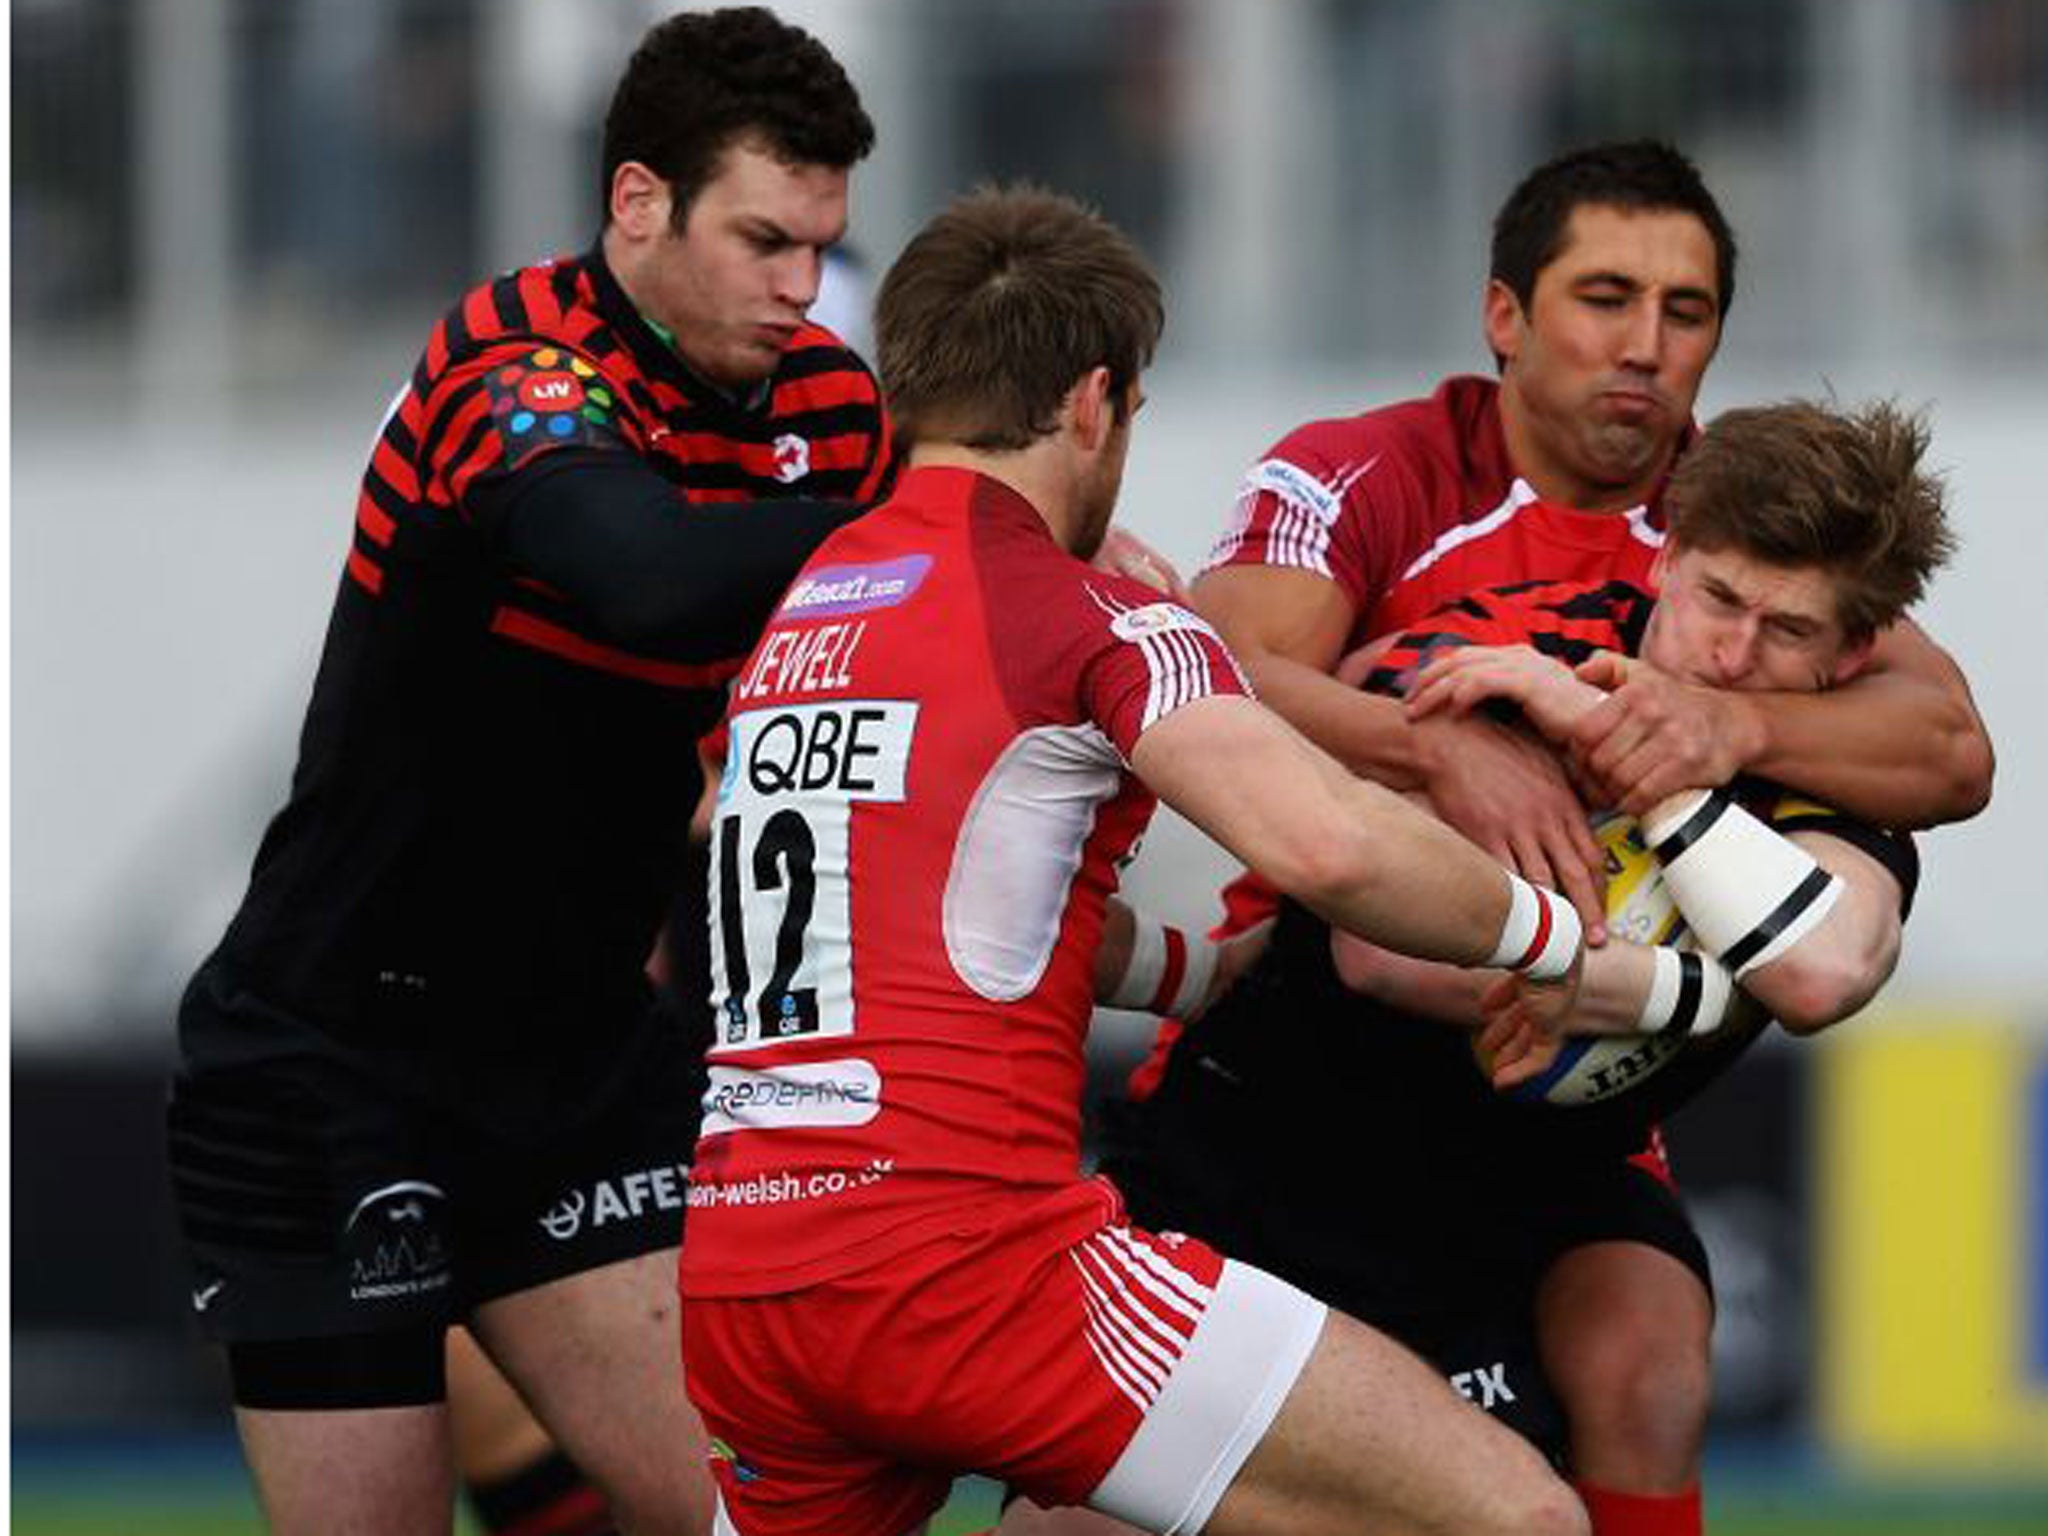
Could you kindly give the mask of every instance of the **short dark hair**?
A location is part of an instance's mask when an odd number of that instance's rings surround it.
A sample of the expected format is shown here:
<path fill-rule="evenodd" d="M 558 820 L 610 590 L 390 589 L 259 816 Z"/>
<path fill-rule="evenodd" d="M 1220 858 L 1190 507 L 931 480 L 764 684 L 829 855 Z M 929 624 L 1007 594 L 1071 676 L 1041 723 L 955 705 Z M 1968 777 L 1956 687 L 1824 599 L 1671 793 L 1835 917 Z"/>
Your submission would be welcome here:
<path fill-rule="evenodd" d="M 1672 544 L 1712 551 L 1731 549 L 1771 565 L 1824 568 L 1836 578 L 1836 613 L 1848 637 L 1859 640 L 1892 623 L 1922 596 L 1933 573 L 1953 555 L 1956 541 L 1947 519 L 1943 483 L 1920 464 L 1930 436 L 1923 417 L 1882 401 L 1845 413 L 1805 400 L 1725 411 L 1681 458 L 1664 495 Z"/>
<path fill-rule="evenodd" d="M 1151 359 L 1164 324 L 1159 280 L 1130 239 L 1090 207 L 1038 187 L 984 187 L 956 200 L 913 238 L 884 277 L 875 306 L 878 355 L 889 410 L 906 440 L 940 439 L 987 451 L 1020 450 L 1054 429 L 1061 401 L 1092 367 L 1107 367 L 1119 420 L 1129 388 Z"/>
<path fill-rule="evenodd" d="M 1562 154 L 1531 171 L 1508 196 L 1494 220 L 1490 276 L 1506 285 L 1528 310 L 1540 272 L 1561 253 L 1572 212 L 1580 206 L 1602 206 L 1644 211 L 1676 211 L 1692 214 L 1706 227 L 1716 250 L 1718 312 L 1725 318 L 1734 296 L 1737 252 L 1734 234 L 1694 163 L 1668 143 L 1647 139 L 1591 145 Z"/>
<path fill-rule="evenodd" d="M 678 14 L 653 26 L 643 37 L 615 89 L 604 124 L 601 198 L 607 212 L 614 173 L 625 161 L 640 161 L 667 181 L 673 190 L 673 224 L 680 229 L 698 192 L 716 174 L 721 156 L 735 140 L 756 136 L 770 153 L 789 164 L 848 168 L 873 147 L 875 130 L 843 68 L 821 42 L 760 6 Z"/>

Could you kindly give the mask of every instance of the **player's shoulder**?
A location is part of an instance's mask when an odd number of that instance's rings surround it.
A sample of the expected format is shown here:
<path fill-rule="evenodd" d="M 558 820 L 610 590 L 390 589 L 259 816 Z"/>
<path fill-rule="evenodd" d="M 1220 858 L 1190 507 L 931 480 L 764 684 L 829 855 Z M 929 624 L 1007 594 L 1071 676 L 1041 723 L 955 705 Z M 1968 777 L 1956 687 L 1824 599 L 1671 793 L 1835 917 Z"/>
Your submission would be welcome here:
<path fill-rule="evenodd" d="M 1474 376 L 1452 376 L 1427 395 L 1376 406 L 1349 414 L 1320 417 L 1300 424 L 1278 440 L 1272 451 L 1279 454 L 1295 452 L 1333 463 L 1364 454 L 1378 454 L 1416 463 L 1433 457 L 1458 456 L 1470 439 L 1497 428 L 1497 384 Z"/>
<path fill-rule="evenodd" d="M 792 393 L 829 399 L 829 403 L 876 402 L 880 397 L 879 383 L 866 361 L 836 333 L 822 324 L 806 321 L 793 336 L 777 368 L 776 381 L 777 398 Z"/>
<path fill-rule="evenodd" d="M 599 305 L 586 258 L 557 257 L 480 280 L 458 296 L 438 318 L 428 336 L 415 383 L 431 384 L 450 379 L 476 376 L 502 363 L 517 362 L 543 372 L 583 364 L 576 372 L 592 377 L 616 349 Z"/>
<path fill-rule="evenodd" d="M 1205 636 L 1221 645 L 1221 640 L 1214 628 L 1187 604 L 1137 580 L 1110 573 L 1076 562 L 1080 566 L 1075 590 L 1092 622 L 1111 642 L 1142 643 L 1149 638 L 1176 633 Z"/>
<path fill-rule="evenodd" d="M 1187 605 L 1136 579 L 1099 568 L 1048 539 L 1014 541 L 1012 557 L 984 571 L 984 589 L 989 594 L 993 635 L 1000 647 L 1042 656 L 1053 671 L 1084 669 L 1104 654 L 1135 650 L 1150 656 L 1204 653 L 1223 644 L 1214 629 Z"/>
<path fill-rule="evenodd" d="M 1377 406 L 1347 415 L 1322 417 L 1301 424 L 1282 436 L 1250 471 L 1247 485 L 1313 504 L 1328 518 L 1356 496 L 1386 489 L 1432 501 L 1438 492 L 1449 496 L 1496 460 L 1504 461 L 1497 405 L 1497 384 L 1471 375 L 1447 378 L 1429 395 Z"/>

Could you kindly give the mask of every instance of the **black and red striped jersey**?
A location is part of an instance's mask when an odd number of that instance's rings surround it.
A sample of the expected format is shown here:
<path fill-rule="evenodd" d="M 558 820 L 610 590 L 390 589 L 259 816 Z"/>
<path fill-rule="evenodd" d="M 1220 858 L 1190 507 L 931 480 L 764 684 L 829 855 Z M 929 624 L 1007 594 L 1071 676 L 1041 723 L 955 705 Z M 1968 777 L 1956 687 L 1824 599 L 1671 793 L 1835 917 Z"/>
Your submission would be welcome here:
<path fill-rule="evenodd" d="M 1601 583 L 1524 581 L 1471 592 L 1443 606 L 1394 638 L 1378 657 L 1362 685 L 1371 691 L 1404 696 L 1414 675 L 1445 648 L 1474 645 L 1524 645 L 1572 667 L 1603 649 L 1637 655 L 1655 598 L 1647 589 L 1627 581 L 1615 580 Z"/>
<path fill-rule="evenodd" d="M 261 842 L 248 894 L 214 960 L 261 1002 L 364 1046 L 436 1035 L 457 1055 L 479 1043 L 530 1053 L 550 1031 L 601 1030 L 644 1007 L 643 961 L 671 895 L 701 777 L 694 746 L 722 711 L 726 683 L 797 566 L 823 537 L 887 487 L 891 438 L 874 377 L 829 331 L 805 326 L 766 383 L 741 400 L 700 379 L 642 318 L 596 251 L 523 269 L 474 288 L 440 320 L 378 436 L 357 502 L 354 532 L 305 722 L 290 797 Z"/>
<path fill-rule="evenodd" d="M 1723 1073 L 1757 1036 L 1754 1028 L 1733 1028 L 1701 1042 L 1628 1094 L 1605 1103 L 1565 1109 L 1496 1092 L 1474 1063 L 1467 1031 L 1346 989 L 1331 958 L 1330 924 L 1296 902 L 1282 901 L 1267 952 L 1235 989 L 1189 1027 L 1133 1081 L 1133 1099 L 1148 1100 L 1169 1070 L 1259 1089 L 1226 1099 L 1185 1092 L 1163 1115 L 1187 1117 L 1185 1134 L 1203 1145 L 1224 1144 L 1221 1103 L 1229 1103 L 1228 1146 L 1256 1149 L 1257 1167 L 1380 1170 L 1380 1182 L 1337 1226 L 1357 1222 L 1343 1241 L 1384 1240 L 1395 1250 L 1497 1197 L 1498 1180 L 1558 1166 L 1553 1160 L 1586 1152 L 1625 1157 L 1651 1146 L 1654 1125 Z M 1602 648 L 1637 655 L 1655 598 L 1639 585 L 1617 582 L 1524 582 L 1470 593 L 1418 619 L 1397 636 L 1363 686 L 1398 695 L 1429 657 L 1453 646 L 1526 644 L 1571 664 Z M 1909 913 L 1920 869 L 1910 837 L 1871 825 L 1768 781 L 1744 776 L 1730 787 L 1748 810 L 1780 833 L 1823 833 L 1855 847 L 1884 866 L 1900 884 L 1902 915 Z M 1402 1173 L 1426 1147 L 1429 1179 Z"/>
<path fill-rule="evenodd" d="M 1650 591 L 1632 582 L 1615 580 L 1598 583 L 1526 581 L 1475 591 L 1445 605 L 1393 639 L 1361 684 L 1370 691 L 1404 697 L 1417 674 L 1435 657 L 1454 647 L 1525 645 L 1570 667 L 1603 650 L 1639 656 L 1656 598 Z M 1918 877 L 1918 856 L 1908 835 L 1879 828 L 1764 780 L 1744 775 L 1730 787 L 1751 811 L 1781 832 L 1823 832 L 1856 846 L 1890 870 L 1902 889 L 1902 912 L 1909 912 Z"/>

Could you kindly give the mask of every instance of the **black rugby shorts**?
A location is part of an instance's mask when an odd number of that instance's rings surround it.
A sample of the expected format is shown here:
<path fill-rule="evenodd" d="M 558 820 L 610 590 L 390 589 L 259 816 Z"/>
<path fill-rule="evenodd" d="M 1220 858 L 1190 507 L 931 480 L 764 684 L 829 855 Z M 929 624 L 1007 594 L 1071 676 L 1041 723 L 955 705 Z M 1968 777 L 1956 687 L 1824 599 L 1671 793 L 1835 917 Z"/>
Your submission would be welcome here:
<path fill-rule="evenodd" d="M 363 1336 L 454 1323 L 488 1300 L 680 1243 L 702 1072 L 672 1011 L 652 1007 L 626 1040 L 612 1039 L 595 1088 L 546 1124 L 529 1119 L 514 1134 L 450 1090 L 424 1090 L 394 1058 L 349 1051 L 232 987 L 209 966 L 196 977 L 182 1005 L 186 1037 L 236 1043 L 185 1061 L 173 1083 L 167 1116 L 173 1196 L 191 1264 L 190 1302 L 202 1332 L 228 1343 Z"/>

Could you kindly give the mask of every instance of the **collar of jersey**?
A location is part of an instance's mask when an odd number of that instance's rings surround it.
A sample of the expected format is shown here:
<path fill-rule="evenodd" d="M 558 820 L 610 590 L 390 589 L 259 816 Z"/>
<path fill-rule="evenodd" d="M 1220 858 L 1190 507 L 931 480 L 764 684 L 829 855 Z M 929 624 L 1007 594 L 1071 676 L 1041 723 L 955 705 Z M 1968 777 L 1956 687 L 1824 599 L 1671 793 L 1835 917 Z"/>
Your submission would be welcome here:
<path fill-rule="evenodd" d="M 623 338 L 643 371 L 651 378 L 661 378 L 688 395 L 693 402 L 720 406 L 742 415 L 763 415 L 771 404 L 774 380 L 772 375 L 742 397 L 708 380 L 691 367 L 675 347 L 673 333 L 637 309 L 605 262 L 601 242 L 594 245 L 584 260 L 591 275 L 596 306 L 617 335 Z"/>
<path fill-rule="evenodd" d="M 895 501 L 914 496 L 972 508 L 973 517 L 1013 522 L 1055 543 L 1051 530 L 1032 501 L 1001 480 L 963 465 L 925 465 L 905 468 L 890 499 Z"/>

